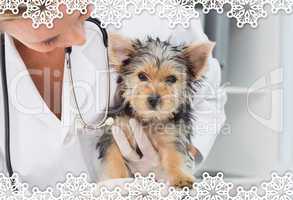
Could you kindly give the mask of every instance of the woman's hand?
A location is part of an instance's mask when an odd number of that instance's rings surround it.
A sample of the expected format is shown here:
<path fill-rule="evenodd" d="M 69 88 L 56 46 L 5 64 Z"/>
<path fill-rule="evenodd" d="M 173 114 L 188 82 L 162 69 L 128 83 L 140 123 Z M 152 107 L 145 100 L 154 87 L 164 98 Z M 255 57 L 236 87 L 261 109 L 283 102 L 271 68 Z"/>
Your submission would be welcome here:
<path fill-rule="evenodd" d="M 127 164 L 132 173 L 137 173 L 138 171 L 141 175 L 145 176 L 152 172 L 155 173 L 156 177 L 158 180 L 167 178 L 163 171 L 160 165 L 160 159 L 158 153 L 155 149 L 147 136 L 144 132 L 142 127 L 134 118 L 129 120 L 130 127 L 136 142 L 143 156 L 141 158 L 138 154 L 131 146 L 128 141 L 122 129 L 117 126 L 113 126 L 112 129 L 113 136 L 124 158 L 127 160 Z M 196 158 L 201 156 L 199 152 L 193 145 L 189 145 L 188 150 L 190 157 L 196 162 Z"/>
<path fill-rule="evenodd" d="M 113 126 L 112 129 L 113 136 L 122 154 L 127 161 L 128 166 L 133 174 L 138 172 L 142 175 L 146 176 L 148 173 L 153 172 L 155 173 L 157 178 L 160 176 L 160 159 L 158 153 L 154 148 L 147 136 L 144 132 L 140 124 L 134 119 L 130 119 L 129 122 L 131 130 L 138 146 L 143 156 L 140 158 L 136 151 L 132 148 L 127 139 L 122 129 L 117 126 Z"/>

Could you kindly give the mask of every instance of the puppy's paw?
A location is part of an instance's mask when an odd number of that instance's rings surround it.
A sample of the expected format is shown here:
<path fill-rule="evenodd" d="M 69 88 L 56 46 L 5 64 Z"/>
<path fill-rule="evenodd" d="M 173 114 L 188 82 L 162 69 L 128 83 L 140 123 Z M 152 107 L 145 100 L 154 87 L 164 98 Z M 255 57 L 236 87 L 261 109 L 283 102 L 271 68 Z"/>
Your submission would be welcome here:
<path fill-rule="evenodd" d="M 185 187 L 192 188 L 194 181 L 195 183 L 195 178 L 192 176 L 188 176 L 183 174 L 172 178 L 170 182 L 171 185 L 177 188 L 183 188 Z"/>

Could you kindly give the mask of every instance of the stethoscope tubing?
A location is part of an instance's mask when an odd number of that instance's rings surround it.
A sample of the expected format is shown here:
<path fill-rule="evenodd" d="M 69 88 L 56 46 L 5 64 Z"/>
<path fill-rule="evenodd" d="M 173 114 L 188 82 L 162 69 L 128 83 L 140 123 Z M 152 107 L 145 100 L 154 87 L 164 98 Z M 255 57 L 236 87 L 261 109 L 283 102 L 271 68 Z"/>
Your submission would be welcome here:
<path fill-rule="evenodd" d="M 10 141 L 10 118 L 9 103 L 8 86 L 7 79 L 6 64 L 5 45 L 5 34 L 3 33 L 1 33 L 1 59 L 1 77 L 2 83 L 3 99 L 4 115 L 4 119 L 5 143 L 5 153 L 6 167 L 9 175 L 11 178 L 13 174 L 13 170 L 11 162 Z"/>
<path fill-rule="evenodd" d="M 99 129 L 105 126 L 111 126 L 114 122 L 113 118 L 109 117 L 108 116 L 110 104 L 110 99 L 111 91 L 110 93 L 111 85 L 111 79 L 110 70 L 109 59 L 108 50 L 106 46 L 106 42 L 105 44 L 105 53 L 107 69 L 107 89 L 108 93 L 106 99 L 106 105 L 104 115 L 102 119 L 96 124 L 88 124 L 82 114 L 81 109 L 79 105 L 77 96 L 74 85 L 74 81 L 73 76 L 71 64 L 71 56 L 72 48 L 68 46 L 65 50 L 65 54 L 66 66 L 68 70 L 69 79 L 71 87 L 71 89 L 75 107 L 77 112 L 78 112 L 79 121 L 81 122 L 84 129 L 95 130 Z M 104 40 L 104 35 L 103 38 Z"/>
<path fill-rule="evenodd" d="M 101 22 L 99 20 L 90 17 L 86 20 L 93 23 L 99 28 L 101 33 L 102 33 L 102 37 L 105 49 L 104 51 L 106 60 L 105 59 L 105 64 L 107 68 L 107 90 L 108 92 L 106 100 L 106 105 L 104 115 L 102 119 L 96 124 L 91 124 L 87 123 L 81 112 L 81 109 L 78 103 L 78 101 L 74 85 L 74 80 L 72 71 L 71 60 L 72 47 L 67 47 L 65 50 L 65 56 L 66 66 L 68 70 L 69 79 L 75 107 L 78 113 L 79 119 L 79 120 L 82 124 L 84 129 L 95 130 L 99 129 L 105 126 L 111 126 L 114 122 L 113 118 L 109 117 L 108 116 L 110 104 L 111 86 L 111 82 L 110 67 L 109 63 L 108 46 L 108 35 L 106 29 L 101 26 Z"/>

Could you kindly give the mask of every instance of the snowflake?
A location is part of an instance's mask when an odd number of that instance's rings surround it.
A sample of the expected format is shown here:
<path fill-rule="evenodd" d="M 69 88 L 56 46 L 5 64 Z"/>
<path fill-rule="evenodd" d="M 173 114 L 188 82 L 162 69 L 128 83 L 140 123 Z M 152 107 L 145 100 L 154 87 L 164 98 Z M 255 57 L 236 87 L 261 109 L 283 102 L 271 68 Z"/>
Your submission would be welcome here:
<path fill-rule="evenodd" d="M 244 190 L 241 186 L 237 188 L 236 196 L 232 197 L 228 194 L 234 185 L 224 182 L 222 173 L 218 173 L 214 178 L 207 173 L 204 173 L 202 182 L 195 183 L 192 190 L 188 188 L 179 189 L 172 187 L 168 188 L 166 184 L 155 182 L 155 174 L 150 174 L 146 177 L 136 174 L 133 182 L 124 184 L 123 189 L 117 187 L 112 190 L 108 190 L 105 186 L 98 189 L 98 184 L 87 182 L 87 175 L 82 173 L 79 177 L 75 177 L 71 174 L 68 174 L 64 183 L 57 184 L 58 197 L 54 197 L 53 192 L 53 188 L 48 188 L 44 191 L 42 191 L 35 186 L 30 194 L 28 190 L 28 185 L 20 182 L 18 176 L 14 174 L 12 178 L 10 178 L 0 173 L 0 200 L 196 200 L 266 200 L 293 200 L 293 174 L 288 173 L 283 176 L 280 176 L 275 173 L 272 174 L 272 178 L 269 182 L 265 182 L 261 185 L 265 192 L 265 196 L 259 196 L 257 188 L 253 187 L 248 190 Z"/>
<path fill-rule="evenodd" d="M 2 14 L 7 10 L 13 11 L 12 12 L 13 14 L 17 14 L 19 11 L 19 7 L 22 3 L 23 5 L 23 0 L 8 0 L 10 1 L 4 0 L 0 0 L 0 14 Z"/>
<path fill-rule="evenodd" d="M 171 187 L 170 189 L 169 187 L 169 192 L 166 198 L 164 199 L 169 200 L 187 200 L 192 199 L 189 192 L 189 188 L 185 188 L 181 190 L 176 190 L 175 188 Z"/>
<path fill-rule="evenodd" d="M 17 175 L 13 175 L 11 178 L 7 177 L 6 177 L 2 174 L 0 174 L 0 200 L 22 200 L 26 199 L 26 196 L 28 196 L 28 185 L 24 183 L 20 183 Z"/>
<path fill-rule="evenodd" d="M 191 19 L 199 16 L 199 14 L 195 9 L 195 1 L 193 0 L 164 0 L 161 7 L 160 14 L 159 12 L 160 17 L 168 19 L 170 28 L 174 28 L 177 24 L 181 24 L 184 28 L 188 28 L 190 24 Z"/>
<path fill-rule="evenodd" d="M 95 8 L 91 16 L 95 18 L 98 18 L 102 22 L 101 24 L 104 28 L 111 24 L 113 24 L 116 28 L 120 28 L 122 24 L 122 20 L 131 16 L 129 11 L 128 13 L 127 8 L 129 4 L 129 0 L 95 0 Z"/>
<path fill-rule="evenodd" d="M 131 0 L 131 2 L 129 2 L 135 6 L 135 12 L 136 14 L 140 14 L 143 10 L 146 10 L 152 14 L 155 13 L 155 9 L 158 3 L 160 3 L 160 1 L 156 0 Z"/>
<path fill-rule="evenodd" d="M 202 9 L 204 14 L 207 14 L 210 10 L 214 9 L 215 10 L 219 13 L 223 13 L 223 7 L 225 3 L 226 5 L 227 1 L 228 0 L 195 0 L 196 3 L 200 3 L 203 7 L 203 9 Z"/>
<path fill-rule="evenodd" d="M 87 176 L 86 174 L 82 174 L 78 177 L 74 177 L 72 174 L 68 174 L 66 177 L 66 179 L 65 183 L 61 183 L 57 184 L 57 188 L 60 192 L 60 199 L 77 200 L 87 200 L 92 198 L 94 193 L 93 191 L 95 190 L 96 186 L 95 184 L 91 184 L 87 182 Z"/>
<path fill-rule="evenodd" d="M 229 199 L 229 192 L 233 186 L 231 183 L 228 183 L 224 182 L 222 173 L 218 173 L 215 177 L 211 177 L 208 173 L 204 173 L 203 175 L 203 179 L 200 183 L 196 183 L 194 186 L 195 189 L 197 189 L 197 198 L 200 200 L 225 200 Z"/>
<path fill-rule="evenodd" d="M 258 21 L 259 18 L 267 16 L 267 12 L 264 10 L 265 0 L 230 0 L 231 8 L 231 9 L 227 14 L 227 16 L 231 18 L 233 17 L 237 19 L 237 26 L 240 28 L 244 26 L 246 24 L 250 24 L 253 28 L 257 27 Z"/>
<path fill-rule="evenodd" d="M 23 13 L 23 17 L 32 19 L 32 24 L 34 28 L 37 28 L 42 24 L 46 25 L 49 29 L 53 27 L 53 20 L 59 18 L 59 19 L 63 17 L 63 15 L 61 11 L 59 11 L 59 7 L 61 3 L 61 0 L 29 0 L 26 2 L 27 10 Z"/>
<path fill-rule="evenodd" d="M 277 13 L 278 11 L 283 10 L 287 13 L 288 13 L 288 14 L 292 12 L 293 0 L 270 0 L 270 3 L 272 7 L 272 11 L 273 13 Z"/>
<path fill-rule="evenodd" d="M 72 14 L 75 10 L 77 10 L 81 12 L 81 14 L 86 14 L 87 12 L 87 6 L 93 2 L 90 0 L 64 0 L 64 4 L 65 4 L 67 8 L 66 11 L 68 14 Z"/>
<path fill-rule="evenodd" d="M 44 191 L 40 191 L 39 188 L 35 188 L 37 187 L 33 188 L 33 193 L 30 199 L 31 200 L 55 200 L 54 196 L 53 195 L 53 189 L 49 187 L 50 188 L 48 188 Z"/>
<path fill-rule="evenodd" d="M 292 200 L 293 198 L 293 183 L 292 174 L 287 173 L 284 177 L 278 176 L 275 172 L 274 174 L 273 172 L 271 181 L 268 183 L 266 182 L 262 184 L 263 189 L 266 191 L 265 199 L 268 200 Z"/>
<path fill-rule="evenodd" d="M 102 188 L 101 189 L 101 194 L 99 198 L 97 199 L 100 200 L 124 200 L 123 196 L 121 194 L 121 189 L 117 187 L 118 188 L 116 188 L 112 191 L 108 190 L 108 189 L 104 187 Z"/>
<path fill-rule="evenodd" d="M 135 180 L 131 183 L 127 183 L 126 186 L 126 188 L 129 192 L 129 198 L 135 200 L 151 200 L 158 199 L 161 195 L 162 190 L 164 186 L 164 184 L 156 182 L 155 179 L 155 175 L 152 173 L 145 177 L 141 176 L 140 174 L 136 174 L 135 176 Z"/>
<path fill-rule="evenodd" d="M 257 192 L 257 188 L 256 187 L 252 187 L 251 189 L 247 191 L 242 188 L 244 187 L 238 187 L 237 190 L 237 195 L 232 199 L 235 200 L 260 200 L 262 199 L 258 196 Z"/>

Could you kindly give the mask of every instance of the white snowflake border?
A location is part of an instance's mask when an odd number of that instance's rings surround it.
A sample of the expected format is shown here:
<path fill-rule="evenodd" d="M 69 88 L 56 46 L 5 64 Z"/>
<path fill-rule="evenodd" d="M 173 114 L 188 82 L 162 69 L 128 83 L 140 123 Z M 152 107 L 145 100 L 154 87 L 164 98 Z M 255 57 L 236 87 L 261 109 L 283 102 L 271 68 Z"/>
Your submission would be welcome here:
<path fill-rule="evenodd" d="M 66 5 L 67 13 L 72 14 L 75 10 L 79 11 L 83 14 L 85 14 L 89 5 L 93 5 L 92 17 L 96 17 L 102 22 L 102 26 L 105 27 L 112 25 L 118 28 L 122 26 L 122 21 L 136 15 L 138 15 L 145 11 L 151 14 L 157 14 L 161 18 L 168 19 L 170 28 L 173 28 L 177 25 L 181 25 L 186 28 L 189 28 L 191 19 L 199 17 L 199 14 L 195 7 L 200 6 L 205 14 L 215 9 L 219 13 L 223 13 L 224 9 L 224 6 L 228 5 L 229 9 L 227 13 L 227 17 L 236 19 L 238 28 L 240 28 L 247 24 L 254 28 L 257 27 L 259 19 L 267 16 L 266 5 L 270 5 L 272 13 L 276 13 L 283 11 L 288 14 L 292 13 L 293 9 L 293 0 L 0 0 L 0 14 L 3 14 L 7 9 L 15 14 L 19 13 L 19 8 L 25 6 L 25 11 L 22 16 L 31 19 L 34 28 L 37 28 L 43 24 L 49 28 L 53 28 L 53 20 L 63 18 L 62 12 L 60 10 L 60 5 Z"/>
<path fill-rule="evenodd" d="M 192 188 L 176 189 L 165 184 L 156 182 L 155 175 L 151 174 L 145 177 L 141 176 L 140 174 L 136 174 L 133 181 L 121 187 L 117 187 L 113 189 L 109 189 L 103 186 L 99 186 L 95 183 L 89 183 L 87 180 L 87 175 L 85 174 L 75 177 L 71 174 L 66 175 L 66 181 L 62 183 L 58 183 L 55 188 L 50 188 L 50 187 L 43 191 L 36 187 L 30 190 L 28 184 L 19 182 L 19 177 L 15 174 L 11 179 L 0 173 L 0 200 L 184 200 L 268 200 L 293 200 L 293 173 L 286 173 L 285 175 L 281 176 L 276 173 L 272 173 L 270 181 L 263 182 L 260 189 L 254 186 L 247 190 L 246 190 L 241 186 L 235 188 L 237 192 L 234 196 L 230 194 L 233 189 L 233 184 L 224 181 L 223 173 L 219 172 L 216 176 L 212 176 L 207 173 L 203 173 L 201 181 L 194 184 Z M 13 179 L 14 181 L 14 185 L 10 184 Z"/>

